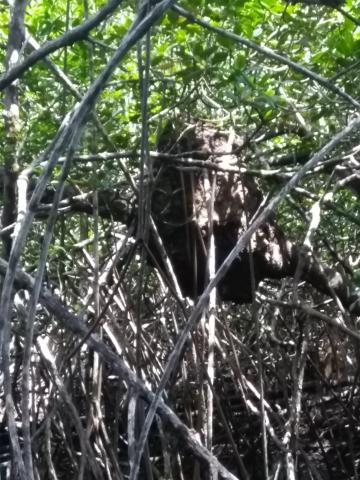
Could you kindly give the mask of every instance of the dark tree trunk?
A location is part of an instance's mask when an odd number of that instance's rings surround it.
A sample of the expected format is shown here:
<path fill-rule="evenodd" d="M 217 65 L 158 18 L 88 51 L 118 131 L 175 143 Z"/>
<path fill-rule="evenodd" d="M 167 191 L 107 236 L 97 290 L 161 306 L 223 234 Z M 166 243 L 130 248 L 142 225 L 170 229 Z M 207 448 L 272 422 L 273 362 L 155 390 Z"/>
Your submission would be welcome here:
<path fill-rule="evenodd" d="M 212 220 L 216 254 L 216 263 L 218 268 L 236 244 L 238 239 L 247 228 L 248 224 L 261 206 L 263 197 L 254 179 L 246 173 L 239 173 L 237 152 L 242 140 L 227 132 L 221 132 L 213 126 L 199 122 L 174 135 L 167 129 L 165 138 L 161 138 L 159 144 L 163 151 L 173 154 L 186 154 L 187 160 L 186 164 L 162 161 L 156 164 L 157 177 L 152 204 L 153 215 L 159 232 L 172 263 L 180 286 L 184 295 L 195 298 L 203 291 L 206 281 L 206 270 L 209 239 L 209 202 L 214 201 L 213 216 Z M 243 251 L 231 266 L 217 289 L 222 300 L 244 303 L 252 301 L 250 266 L 250 255 L 252 255 L 254 267 L 255 287 L 261 281 L 268 278 L 278 279 L 295 274 L 302 250 L 288 241 L 273 217 L 258 229 L 247 249 Z M 328 294 L 336 294 L 348 309 L 357 298 L 345 276 L 328 268 L 323 269 L 308 255 L 303 255 L 300 272 L 300 277 L 322 292 Z M 211 198 L 210 185 L 215 182 L 214 199 Z M 353 304 L 353 311 L 360 310 L 359 306 Z M 190 155 L 194 161 L 191 167 Z"/>

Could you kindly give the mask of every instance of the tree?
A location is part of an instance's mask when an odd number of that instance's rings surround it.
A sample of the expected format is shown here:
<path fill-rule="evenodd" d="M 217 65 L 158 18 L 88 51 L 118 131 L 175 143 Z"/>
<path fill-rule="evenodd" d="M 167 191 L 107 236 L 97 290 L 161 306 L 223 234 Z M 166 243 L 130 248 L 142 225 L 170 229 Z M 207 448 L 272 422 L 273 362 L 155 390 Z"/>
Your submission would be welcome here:
<path fill-rule="evenodd" d="M 22 123 L 14 137 L 6 115 L 3 127 L 3 158 L 2 235 L 4 247 L 0 268 L 3 279 L 0 309 L 1 366 L 4 373 L 3 434 L 11 448 L 2 466 L 16 478 L 168 478 L 356 478 L 360 452 L 357 444 L 359 279 L 357 227 L 359 223 L 358 125 L 358 4 L 286 3 L 276 0 L 181 2 L 166 0 L 144 2 L 47 2 L 26 3 L 20 0 L 9 6 L 3 2 L 1 40 L 8 50 L 0 83 L 7 113 L 16 103 Z M 21 54 L 13 66 L 11 52 L 15 47 Z M 22 37 L 23 13 L 27 30 Z"/>

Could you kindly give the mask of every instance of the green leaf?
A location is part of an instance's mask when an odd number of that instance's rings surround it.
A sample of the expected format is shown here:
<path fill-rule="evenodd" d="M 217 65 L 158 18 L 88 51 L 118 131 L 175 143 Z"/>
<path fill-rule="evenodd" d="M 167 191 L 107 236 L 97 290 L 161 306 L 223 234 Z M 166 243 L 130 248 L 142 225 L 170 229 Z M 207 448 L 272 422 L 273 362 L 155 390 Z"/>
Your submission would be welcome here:
<path fill-rule="evenodd" d="M 356 269 L 358 270 L 354 270 L 353 277 L 353 281 L 356 286 L 360 287 L 360 269 Z"/>

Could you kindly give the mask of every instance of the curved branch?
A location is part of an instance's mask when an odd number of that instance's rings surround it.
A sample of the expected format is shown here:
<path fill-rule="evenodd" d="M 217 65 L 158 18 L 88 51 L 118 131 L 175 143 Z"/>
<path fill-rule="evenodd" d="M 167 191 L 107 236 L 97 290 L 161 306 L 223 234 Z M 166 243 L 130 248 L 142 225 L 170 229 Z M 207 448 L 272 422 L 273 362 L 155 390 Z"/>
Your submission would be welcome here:
<path fill-rule="evenodd" d="M 342 273 L 338 270 L 322 264 L 313 256 L 304 251 L 301 247 L 289 244 L 290 258 L 290 269 L 288 275 L 294 275 L 300 258 L 304 260 L 302 263 L 302 271 L 301 278 L 313 286 L 318 291 L 332 297 L 337 296 L 340 300 L 343 306 L 351 313 L 356 315 L 360 315 L 360 294 L 352 283 L 348 279 L 345 273 Z"/>
<path fill-rule="evenodd" d="M 232 474 L 203 446 L 197 441 L 195 436 L 191 431 L 165 403 L 162 399 L 158 405 L 158 413 L 174 433 L 174 437 L 179 441 L 179 445 L 191 452 L 196 458 L 218 471 L 221 477 L 226 480 L 237 480 L 237 477 Z M 132 388 L 137 392 L 150 404 L 153 400 L 155 396 L 125 363 L 125 362 L 114 353 L 110 349 L 97 335 L 92 334 L 87 338 L 86 342 L 90 348 L 98 353 L 102 360 L 108 363 L 116 374 L 126 382 L 127 386 Z M 39 301 L 65 328 L 72 332 L 81 339 L 88 334 L 88 328 L 78 316 L 72 313 L 50 292 L 47 289 L 43 288 L 40 294 Z M 18 289 L 25 289 L 31 291 L 34 285 L 34 279 L 29 275 L 21 270 L 17 269 L 15 276 L 15 287 Z M 4 276 L 9 266 L 7 262 L 0 258 L 0 275 Z"/>
<path fill-rule="evenodd" d="M 88 33 L 109 16 L 120 4 L 122 0 L 110 0 L 104 7 L 82 24 L 73 28 L 54 40 L 50 40 L 37 50 L 30 54 L 25 60 L 9 70 L 0 79 L 0 91 L 7 87 L 9 85 L 16 79 L 22 76 L 30 67 L 51 53 L 66 46 L 69 46 L 78 41 L 87 38 Z"/>
<path fill-rule="evenodd" d="M 47 165 L 35 188 L 29 203 L 27 211 L 19 223 L 19 233 L 15 239 L 9 260 L 11 266 L 6 275 L 1 296 L 0 311 L 0 347 L 3 343 L 4 328 L 7 324 L 12 303 L 11 294 L 14 278 L 15 270 L 34 218 L 35 211 L 38 206 L 45 191 L 48 180 L 61 155 L 70 148 L 74 149 L 79 141 L 87 119 L 101 92 L 105 87 L 106 83 L 120 61 L 126 54 L 164 13 L 167 9 L 171 7 L 175 0 L 163 0 L 146 13 L 146 4 L 123 38 L 118 49 L 106 66 L 92 84 L 80 103 L 66 116 L 53 141 L 41 158 L 47 160 Z M 70 164 L 72 159 L 70 155 L 68 159 Z"/>
<path fill-rule="evenodd" d="M 254 50 L 263 55 L 289 67 L 294 70 L 311 79 L 328 90 L 341 97 L 358 109 L 360 109 L 360 103 L 352 97 L 342 90 L 311 70 L 297 63 L 265 46 L 261 46 L 252 41 L 218 27 L 216 27 L 203 20 L 198 18 L 190 12 L 176 5 L 171 8 L 180 15 L 186 18 L 190 21 L 199 25 L 224 37 L 228 38 L 253 50 Z"/>

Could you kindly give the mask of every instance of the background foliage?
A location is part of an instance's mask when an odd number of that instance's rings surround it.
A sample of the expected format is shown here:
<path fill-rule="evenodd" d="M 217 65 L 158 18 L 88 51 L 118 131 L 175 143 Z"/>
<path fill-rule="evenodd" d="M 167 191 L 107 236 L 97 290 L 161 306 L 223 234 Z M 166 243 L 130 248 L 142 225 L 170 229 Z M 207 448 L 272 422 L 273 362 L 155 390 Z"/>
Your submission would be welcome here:
<path fill-rule="evenodd" d="M 293 68 L 228 37 L 226 31 L 269 48 L 317 74 L 355 99 L 360 99 L 360 2 L 353 0 L 342 4 L 317 2 L 289 3 L 280 0 L 182 1 L 178 5 L 226 34 L 218 34 L 170 10 L 152 27 L 150 35 L 129 52 L 113 73 L 89 118 L 66 181 L 65 191 L 47 258 L 43 285 L 98 333 L 100 337 L 151 390 L 155 391 L 180 332 L 194 308 L 191 300 L 178 301 L 149 260 L 133 219 L 137 218 L 139 197 L 146 203 L 151 168 L 141 162 L 142 133 L 146 131 L 145 150 L 156 151 L 159 140 L 171 123 L 177 127 L 201 119 L 227 131 L 231 126 L 244 141 L 238 165 L 253 175 L 265 195 L 274 196 L 297 169 L 359 113 L 353 103 Z M 294 298 L 357 333 L 358 318 L 306 284 L 288 280 L 262 282 L 256 306 L 219 303 L 216 308 L 216 335 L 210 339 L 207 311 L 186 347 L 177 376 L 168 383 L 163 399 L 219 461 L 238 478 L 359 478 L 359 450 L 358 340 L 317 317 L 290 307 Z M 39 304 L 36 311 L 35 332 L 31 350 L 31 380 L 29 401 L 33 478 L 128 478 L 147 405 L 109 363 L 100 364 L 96 353 L 57 321 L 49 309 Z M 63 72 L 78 91 L 78 99 L 43 59 L 27 70 L 18 83 L 21 128 L 16 142 L 16 158 L 21 172 L 45 151 L 55 136 L 66 114 L 74 107 L 106 65 L 136 17 L 139 7 L 132 1 L 123 1 L 113 15 L 92 30 L 86 39 L 57 50 L 47 58 Z M 312 204 L 321 200 L 321 220 L 312 242 L 317 259 L 339 269 L 352 284 L 359 287 L 359 133 L 355 131 L 333 151 L 318 168 L 309 172 L 281 205 L 276 218 L 287 238 L 301 245 L 308 230 Z M 193 479 L 217 477 L 203 459 L 181 441 L 158 415 L 151 430 L 141 463 L 140 478 Z M 106 3 L 98 0 L 64 1 L 28 1 L 25 21 L 26 29 L 41 45 L 80 25 Z M 18 432 L 23 419 L 22 360 L 25 346 L 25 320 L 29 297 L 24 288 L 17 292 L 11 322 L 10 362 L 11 386 Z M 61 175 L 61 160 L 54 170 L 22 254 L 21 268 L 34 276 L 37 272 L 48 213 Z M 0 64 L 5 65 L 10 9 L 6 1 L 0 3 Z M 9 469 L 11 459 L 3 400 L 1 431 L 5 439 L 0 451 L 1 468 Z M 1 118 L 1 164 L 6 164 L 7 144 L 6 122 Z M 208 367 L 211 344 L 215 350 L 213 390 L 209 389 Z M 45 167 L 41 162 L 32 170 L 29 185 L 30 193 Z M 122 154 L 122 159 L 95 155 L 108 152 Z M 210 415 L 214 429 L 210 441 L 207 431 Z M 129 183 L 129 175 L 140 192 L 137 198 Z M 83 197 L 69 207 L 66 199 Z M 145 120 L 141 109 L 145 102 L 148 107 Z M 30 47 L 25 43 L 23 57 L 29 55 Z M 125 216 L 113 214 L 118 205 Z M 52 352 L 47 358 L 43 340 Z"/>

